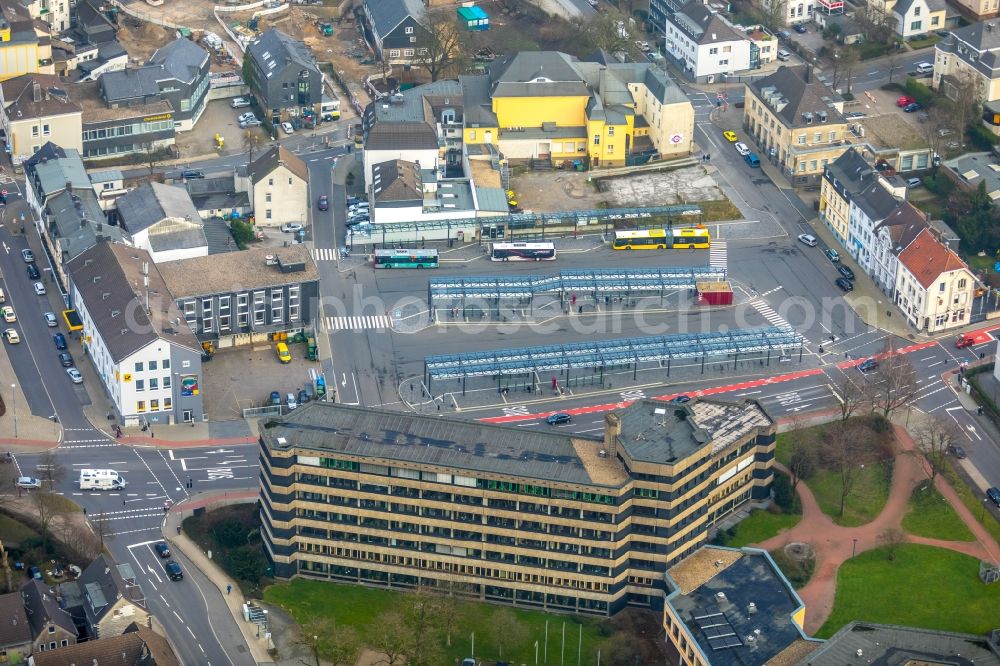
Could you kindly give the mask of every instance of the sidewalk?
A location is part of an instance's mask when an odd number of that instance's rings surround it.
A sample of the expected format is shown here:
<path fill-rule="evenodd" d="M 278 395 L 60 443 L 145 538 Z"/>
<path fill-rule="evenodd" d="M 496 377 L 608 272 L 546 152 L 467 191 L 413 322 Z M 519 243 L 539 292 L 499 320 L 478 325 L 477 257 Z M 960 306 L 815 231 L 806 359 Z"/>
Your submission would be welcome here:
<path fill-rule="evenodd" d="M 201 494 L 195 495 L 172 507 L 165 519 L 163 528 L 165 540 L 169 542 L 170 546 L 183 554 L 198 571 L 217 587 L 219 594 L 231 613 L 256 664 L 272 665 L 274 661 L 268 652 L 266 639 L 262 636 L 257 638 L 257 627 L 243 620 L 243 605 L 247 602 L 235 580 L 228 577 L 216 563 L 179 529 L 184 518 L 191 516 L 194 510 L 200 508 L 212 508 L 228 504 L 255 502 L 259 496 L 257 489 L 222 493 Z M 236 649 L 236 645 L 223 645 L 228 649 Z"/>

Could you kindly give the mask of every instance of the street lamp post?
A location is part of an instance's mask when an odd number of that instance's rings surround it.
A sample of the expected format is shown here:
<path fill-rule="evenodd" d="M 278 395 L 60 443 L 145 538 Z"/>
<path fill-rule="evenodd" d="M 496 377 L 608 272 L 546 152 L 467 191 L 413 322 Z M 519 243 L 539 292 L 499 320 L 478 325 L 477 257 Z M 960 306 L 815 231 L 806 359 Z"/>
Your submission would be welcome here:
<path fill-rule="evenodd" d="M 12 395 L 12 413 L 14 428 L 14 436 L 15 440 L 18 439 L 17 423 L 16 414 L 16 384 L 11 383 Z"/>
<path fill-rule="evenodd" d="M 852 552 L 852 560 L 855 556 L 856 552 L 856 546 L 858 541 L 857 537 L 853 539 Z"/>

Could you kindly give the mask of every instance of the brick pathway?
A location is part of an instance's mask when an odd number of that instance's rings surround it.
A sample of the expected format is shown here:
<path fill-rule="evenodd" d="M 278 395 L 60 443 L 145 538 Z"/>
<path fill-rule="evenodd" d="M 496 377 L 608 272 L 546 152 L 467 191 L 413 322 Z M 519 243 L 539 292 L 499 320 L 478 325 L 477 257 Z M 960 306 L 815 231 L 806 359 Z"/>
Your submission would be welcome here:
<path fill-rule="evenodd" d="M 802 506 L 802 519 L 792 528 L 755 546 L 767 550 L 774 550 L 794 541 L 808 543 L 815 551 L 816 565 L 812 579 L 797 592 L 806 605 L 805 631 L 813 635 L 828 618 L 833 608 L 838 570 L 842 563 L 851 558 L 854 548 L 858 554 L 877 547 L 878 536 L 887 529 L 900 528 L 913 488 L 929 478 L 926 461 L 905 429 L 894 425 L 897 448 L 889 496 L 883 509 L 873 521 L 858 527 L 845 527 L 835 524 L 831 518 L 822 512 L 811 490 L 803 483 L 798 484 L 797 490 Z M 964 505 L 948 482 L 939 475 L 935 480 L 935 487 L 942 494 L 977 539 L 973 542 L 951 542 L 907 535 L 907 541 L 949 549 L 981 559 L 1000 563 L 1000 547 Z"/>

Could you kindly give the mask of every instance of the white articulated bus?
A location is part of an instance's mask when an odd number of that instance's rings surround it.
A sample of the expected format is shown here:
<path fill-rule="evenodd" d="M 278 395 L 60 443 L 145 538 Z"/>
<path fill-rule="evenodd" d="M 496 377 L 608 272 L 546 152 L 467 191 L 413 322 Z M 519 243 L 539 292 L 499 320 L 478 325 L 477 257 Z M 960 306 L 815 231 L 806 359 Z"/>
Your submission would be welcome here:
<path fill-rule="evenodd" d="M 127 481 L 116 470 L 108 469 L 80 469 L 79 486 L 81 490 L 119 490 L 124 489 L 127 485 Z"/>

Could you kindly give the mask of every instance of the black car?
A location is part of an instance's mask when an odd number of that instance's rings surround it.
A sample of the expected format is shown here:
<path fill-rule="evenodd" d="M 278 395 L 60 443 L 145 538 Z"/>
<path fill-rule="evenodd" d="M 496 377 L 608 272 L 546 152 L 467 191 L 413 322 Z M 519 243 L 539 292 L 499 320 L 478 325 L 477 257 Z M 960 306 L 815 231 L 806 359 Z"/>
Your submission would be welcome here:
<path fill-rule="evenodd" d="M 965 459 L 967 455 L 963 447 L 956 445 L 950 445 L 946 448 L 946 452 L 952 455 L 958 459 Z"/>
<path fill-rule="evenodd" d="M 987 498 L 991 500 L 995 504 L 1000 508 L 1000 488 L 994 487 L 990 487 L 986 492 Z"/>
<path fill-rule="evenodd" d="M 40 279 L 40 274 L 35 264 L 32 263 L 27 265 L 27 273 L 28 277 L 32 280 L 36 280 Z"/>
<path fill-rule="evenodd" d="M 670 402 L 677 404 L 685 404 L 691 401 L 690 396 L 681 394 L 683 395 L 678 395 L 672 398 Z"/>
<path fill-rule="evenodd" d="M 154 545 L 154 550 L 156 551 L 160 558 L 165 558 L 170 557 L 170 552 L 169 548 L 166 543 L 161 542 Z"/>
<path fill-rule="evenodd" d="M 842 264 L 838 264 L 836 268 L 843 278 L 850 280 L 855 280 L 855 275 L 851 269 L 847 266 Z"/>
<path fill-rule="evenodd" d="M 556 425 L 571 422 L 571 415 L 567 413 L 563 412 L 559 412 L 549 415 L 546 419 L 546 423 L 550 425 Z"/>
<path fill-rule="evenodd" d="M 183 573 L 180 565 L 173 560 L 168 560 L 165 564 L 164 569 L 166 574 L 170 580 L 178 581 L 183 579 Z"/>
<path fill-rule="evenodd" d="M 804 34 L 808 31 L 807 27 L 803 24 L 796 24 L 794 27 L 795 32 L 799 33 L 800 34 Z"/>
<path fill-rule="evenodd" d="M 67 350 L 67 343 L 65 337 L 62 333 L 58 333 L 53 336 L 53 340 L 58 351 L 59 350 Z"/>
<path fill-rule="evenodd" d="M 835 279 L 835 283 L 842 291 L 847 292 L 853 291 L 853 283 L 849 279 L 842 277 Z"/>
<path fill-rule="evenodd" d="M 350 206 L 364 202 L 367 200 L 356 197 L 347 197 L 346 201 L 348 206 Z"/>
<path fill-rule="evenodd" d="M 877 369 L 879 364 L 876 358 L 872 357 L 863 361 L 857 365 L 858 370 L 863 374 Z"/>
<path fill-rule="evenodd" d="M 329 200 L 327 195 L 321 195 L 318 200 L 318 209 L 321 211 L 327 211 L 329 207 Z"/>
<path fill-rule="evenodd" d="M 300 389 L 298 393 L 298 404 L 303 405 L 309 401 L 309 397 L 308 392 L 304 389 Z"/>
<path fill-rule="evenodd" d="M 186 180 L 199 179 L 204 179 L 205 177 L 202 171 L 198 170 L 185 170 L 181 172 L 181 178 Z"/>
<path fill-rule="evenodd" d="M 923 107 L 919 103 L 913 102 L 903 107 L 903 111 L 907 113 L 912 113 L 918 111 Z"/>
<path fill-rule="evenodd" d="M 74 363 L 73 357 L 67 352 L 63 352 L 58 355 L 62 367 L 73 367 Z"/>

